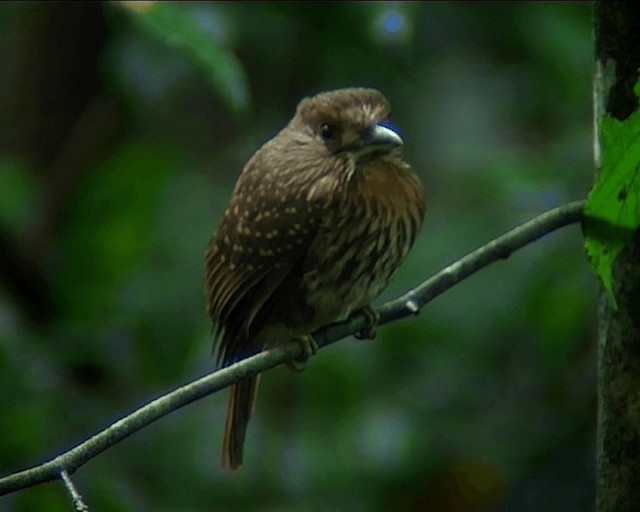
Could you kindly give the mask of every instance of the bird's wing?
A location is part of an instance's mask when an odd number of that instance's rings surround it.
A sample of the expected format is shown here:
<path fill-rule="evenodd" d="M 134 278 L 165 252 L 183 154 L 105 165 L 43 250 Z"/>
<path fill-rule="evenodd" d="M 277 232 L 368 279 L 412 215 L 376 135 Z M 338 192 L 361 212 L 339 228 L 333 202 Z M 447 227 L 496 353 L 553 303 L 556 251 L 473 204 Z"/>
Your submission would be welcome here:
<path fill-rule="evenodd" d="M 281 169 L 269 170 L 254 158 L 249 163 L 238 181 L 233 196 L 216 233 L 209 244 L 206 257 L 206 288 L 209 314 L 217 325 L 217 336 L 223 334 L 218 349 L 218 360 L 225 365 L 260 349 L 251 342 L 264 324 L 269 308 L 274 306 L 274 295 L 299 279 L 307 252 L 317 234 L 323 210 L 322 202 L 314 200 L 305 184 L 295 185 L 286 178 L 297 171 L 286 172 Z"/>

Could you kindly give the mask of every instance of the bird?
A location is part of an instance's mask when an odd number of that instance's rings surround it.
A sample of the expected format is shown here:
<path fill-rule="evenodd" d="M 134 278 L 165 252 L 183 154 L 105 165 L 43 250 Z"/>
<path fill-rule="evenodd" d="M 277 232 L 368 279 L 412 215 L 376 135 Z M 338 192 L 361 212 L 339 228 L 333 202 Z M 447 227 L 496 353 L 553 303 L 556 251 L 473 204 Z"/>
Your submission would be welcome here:
<path fill-rule="evenodd" d="M 302 346 L 302 362 L 318 349 L 311 333 L 326 325 L 362 313 L 372 326 L 377 319 L 371 303 L 384 289 L 412 246 L 421 228 L 425 212 L 425 190 L 417 175 L 403 159 L 403 139 L 389 122 L 390 103 L 377 89 L 354 87 L 324 92 L 302 99 L 289 123 L 250 157 L 239 176 L 227 207 L 206 249 L 205 262 L 205 292 L 207 311 L 215 326 L 214 347 L 219 367 L 227 366 L 256 353 L 295 340 Z M 248 423 L 253 411 L 259 380 L 259 375 L 243 378 L 230 387 L 222 449 L 222 468 L 233 472 L 243 464 L 243 449 Z M 372 329 L 366 329 L 363 336 L 372 337 Z"/>

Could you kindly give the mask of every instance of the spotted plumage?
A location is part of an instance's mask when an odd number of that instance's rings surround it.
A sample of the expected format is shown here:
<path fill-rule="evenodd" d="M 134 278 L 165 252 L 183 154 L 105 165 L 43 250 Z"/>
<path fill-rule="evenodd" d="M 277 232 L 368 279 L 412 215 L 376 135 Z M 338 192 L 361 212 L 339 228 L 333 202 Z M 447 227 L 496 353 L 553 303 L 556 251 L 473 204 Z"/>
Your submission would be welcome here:
<path fill-rule="evenodd" d="M 265 348 L 307 335 L 326 324 L 345 319 L 352 313 L 368 306 L 383 289 L 410 249 L 420 228 L 425 211 L 423 187 L 402 157 L 400 136 L 383 125 L 389 114 L 389 103 L 379 92 L 371 89 L 344 89 L 318 95 L 301 101 L 293 118 L 283 130 L 259 149 L 246 165 L 238 180 L 228 207 L 209 245 L 206 256 L 206 294 L 209 314 L 217 327 L 217 352 L 220 365 L 228 364 Z M 223 446 L 223 467 L 233 470 L 242 463 L 242 447 L 257 388 L 256 377 L 244 379 L 232 387 Z"/>

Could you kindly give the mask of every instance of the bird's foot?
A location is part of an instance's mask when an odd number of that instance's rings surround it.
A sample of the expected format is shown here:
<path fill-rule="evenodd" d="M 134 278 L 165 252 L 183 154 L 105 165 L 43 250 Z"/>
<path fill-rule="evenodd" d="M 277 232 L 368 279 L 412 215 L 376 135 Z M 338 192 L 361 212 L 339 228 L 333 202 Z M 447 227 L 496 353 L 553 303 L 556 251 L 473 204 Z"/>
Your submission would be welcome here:
<path fill-rule="evenodd" d="M 299 372 L 305 369 L 306 363 L 310 357 L 318 352 L 319 347 L 312 335 L 304 335 L 295 337 L 292 341 L 298 342 L 303 352 L 297 357 L 286 362 L 286 366 L 290 369 Z"/>
<path fill-rule="evenodd" d="M 364 328 L 353 335 L 356 339 L 365 340 L 373 340 L 376 336 L 376 332 L 374 328 L 377 324 L 379 322 L 380 316 L 371 306 L 366 306 L 354 313 L 354 316 L 361 315 L 365 317 L 366 324 Z"/>

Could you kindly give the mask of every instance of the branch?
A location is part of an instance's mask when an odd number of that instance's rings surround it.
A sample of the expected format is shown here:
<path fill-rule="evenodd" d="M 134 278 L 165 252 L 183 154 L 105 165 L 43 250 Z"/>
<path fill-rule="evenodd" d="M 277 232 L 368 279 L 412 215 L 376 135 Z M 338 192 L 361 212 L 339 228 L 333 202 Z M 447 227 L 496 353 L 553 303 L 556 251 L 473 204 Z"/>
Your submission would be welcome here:
<path fill-rule="evenodd" d="M 89 512 L 89 508 L 83 501 L 81 496 L 78 492 L 73 482 L 67 472 L 63 470 L 60 475 L 61 478 L 70 497 L 71 497 L 74 508 L 78 512 Z"/>
<path fill-rule="evenodd" d="M 183 386 L 145 405 L 77 446 L 45 463 L 0 479 L 0 495 L 56 479 L 64 472 L 72 473 L 89 460 L 141 429 L 171 412 L 230 385 L 242 378 L 260 373 L 301 355 L 300 343 L 292 342 L 285 345 L 262 352 Z M 549 211 L 512 230 L 457 261 L 403 296 L 382 306 L 379 311 L 381 325 L 418 313 L 421 307 L 462 280 L 495 261 L 506 258 L 518 249 L 563 226 L 581 221 L 584 201 L 576 201 Z M 344 322 L 330 325 L 313 334 L 319 347 L 326 346 L 364 329 L 366 321 L 363 315 L 357 315 Z"/>

